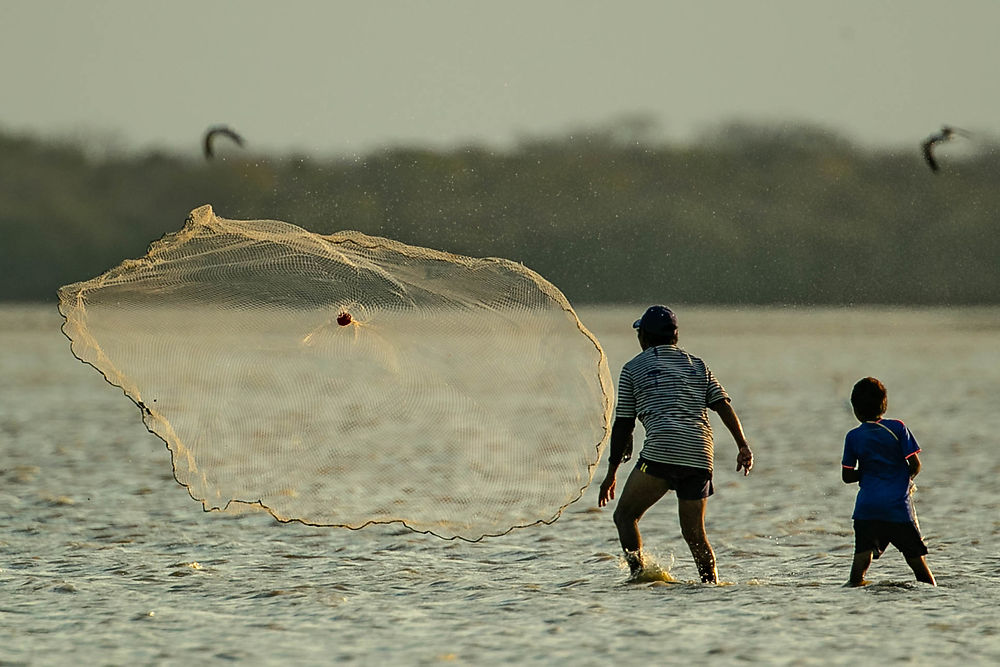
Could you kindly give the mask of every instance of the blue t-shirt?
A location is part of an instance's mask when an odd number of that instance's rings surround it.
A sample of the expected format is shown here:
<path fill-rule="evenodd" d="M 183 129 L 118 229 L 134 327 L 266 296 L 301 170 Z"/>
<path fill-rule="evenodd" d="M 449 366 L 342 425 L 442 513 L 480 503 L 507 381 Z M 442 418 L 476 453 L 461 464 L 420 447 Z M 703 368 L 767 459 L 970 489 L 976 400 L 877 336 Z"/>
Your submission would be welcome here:
<path fill-rule="evenodd" d="M 910 487 L 911 481 L 907 459 L 921 451 L 914 437 L 901 421 L 890 419 L 881 419 L 877 421 L 865 422 L 847 433 L 842 464 L 846 468 L 859 468 L 859 487 L 852 519 L 877 520 L 900 523 L 909 523 L 915 520 L 910 497 Z"/>

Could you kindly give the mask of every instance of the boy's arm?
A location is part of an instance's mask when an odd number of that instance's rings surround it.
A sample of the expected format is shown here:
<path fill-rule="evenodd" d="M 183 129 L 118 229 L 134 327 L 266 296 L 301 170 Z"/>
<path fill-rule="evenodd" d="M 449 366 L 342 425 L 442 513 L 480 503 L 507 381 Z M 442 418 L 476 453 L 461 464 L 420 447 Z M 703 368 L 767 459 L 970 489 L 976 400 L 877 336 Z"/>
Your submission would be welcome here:
<path fill-rule="evenodd" d="M 859 460 L 854 450 L 852 435 L 855 431 L 851 431 L 846 435 L 844 446 L 844 452 L 842 458 L 842 478 L 843 482 L 849 484 L 859 482 L 860 478 L 860 469 Z"/>
<path fill-rule="evenodd" d="M 918 456 L 915 452 L 906 459 L 909 469 L 910 479 L 914 478 L 921 470 L 921 464 Z"/>

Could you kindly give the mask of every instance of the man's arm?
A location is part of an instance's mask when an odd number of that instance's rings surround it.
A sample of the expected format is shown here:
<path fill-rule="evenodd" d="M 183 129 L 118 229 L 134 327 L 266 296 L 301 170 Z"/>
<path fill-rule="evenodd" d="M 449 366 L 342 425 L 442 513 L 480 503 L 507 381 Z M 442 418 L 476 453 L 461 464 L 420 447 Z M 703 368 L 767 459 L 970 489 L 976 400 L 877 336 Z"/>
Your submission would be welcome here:
<path fill-rule="evenodd" d="M 906 459 L 909 469 L 910 479 L 914 478 L 921 470 L 921 463 L 917 454 L 915 452 Z"/>
<path fill-rule="evenodd" d="M 737 458 L 737 471 L 744 470 L 744 476 L 748 475 L 753 465 L 753 455 L 743 431 L 741 423 L 730 403 L 726 398 L 712 403 L 708 407 L 717 413 L 731 434 L 739 450 Z"/>
<path fill-rule="evenodd" d="M 860 478 L 860 470 L 853 468 L 849 468 L 845 466 L 842 466 L 842 478 L 843 482 L 848 484 L 858 482 Z"/>
<path fill-rule="evenodd" d="M 634 418 L 619 418 L 614 421 L 610 440 L 608 472 L 600 487 L 598 506 L 605 506 L 609 500 L 614 498 L 617 469 L 621 463 L 630 459 L 632 452 L 632 439 L 635 422 Z"/>

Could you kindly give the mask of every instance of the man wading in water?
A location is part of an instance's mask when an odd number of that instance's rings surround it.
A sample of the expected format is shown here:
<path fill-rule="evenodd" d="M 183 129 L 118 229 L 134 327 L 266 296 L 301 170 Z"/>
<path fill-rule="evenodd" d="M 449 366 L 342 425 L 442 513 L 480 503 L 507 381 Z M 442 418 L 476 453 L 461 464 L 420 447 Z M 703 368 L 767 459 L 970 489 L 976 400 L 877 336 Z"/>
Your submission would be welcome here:
<path fill-rule="evenodd" d="M 676 315 L 664 306 L 651 306 L 635 324 L 642 352 L 627 363 L 621 371 L 615 420 L 611 436 L 608 472 L 600 487 L 598 505 L 604 506 L 615 497 L 616 471 L 621 462 L 629 459 L 636 416 L 642 423 L 647 435 L 638 459 L 623 488 L 613 518 L 633 577 L 643 571 L 642 544 L 637 521 L 669 490 L 676 490 L 681 531 L 691 551 L 703 582 L 717 583 L 716 558 L 705 533 L 704 519 L 707 497 L 712 495 L 713 441 L 707 408 L 717 412 L 738 446 L 737 469 L 748 475 L 753 465 L 753 456 L 737 416 L 724 389 L 703 361 L 679 348 Z"/>

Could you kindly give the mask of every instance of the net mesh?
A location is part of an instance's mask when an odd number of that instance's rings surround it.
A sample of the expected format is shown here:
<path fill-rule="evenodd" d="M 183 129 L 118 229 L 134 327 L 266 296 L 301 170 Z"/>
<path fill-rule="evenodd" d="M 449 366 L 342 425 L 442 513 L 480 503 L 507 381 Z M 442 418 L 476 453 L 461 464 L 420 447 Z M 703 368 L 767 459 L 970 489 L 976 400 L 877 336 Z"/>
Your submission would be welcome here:
<path fill-rule="evenodd" d="M 140 407 L 147 428 L 167 443 L 175 477 L 206 510 L 261 506 L 279 520 L 357 528 L 373 523 L 400 522 L 413 530 L 472 540 L 555 518 L 586 489 L 608 435 L 611 416 L 611 384 L 605 354 L 560 291 L 538 274 L 509 260 L 468 258 L 348 231 L 322 237 L 282 221 L 226 221 L 206 206 L 193 210 L 184 228 L 153 243 L 144 258 L 126 261 L 101 276 L 59 289 L 60 309 L 74 355 L 97 369 Z"/>

